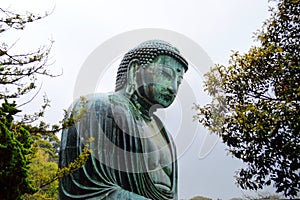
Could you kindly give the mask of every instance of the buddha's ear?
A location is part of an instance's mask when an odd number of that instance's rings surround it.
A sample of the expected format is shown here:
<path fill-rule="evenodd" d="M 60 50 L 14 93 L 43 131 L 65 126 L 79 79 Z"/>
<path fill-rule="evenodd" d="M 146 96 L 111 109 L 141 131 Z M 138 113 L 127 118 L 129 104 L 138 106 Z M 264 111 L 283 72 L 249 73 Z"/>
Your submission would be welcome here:
<path fill-rule="evenodd" d="M 133 59 L 133 61 L 132 59 L 128 65 L 127 78 L 127 82 L 126 93 L 131 95 L 134 91 L 136 89 L 135 86 L 136 82 L 135 78 L 136 80 L 136 75 L 137 71 L 140 66 L 139 61 L 138 59 Z"/>

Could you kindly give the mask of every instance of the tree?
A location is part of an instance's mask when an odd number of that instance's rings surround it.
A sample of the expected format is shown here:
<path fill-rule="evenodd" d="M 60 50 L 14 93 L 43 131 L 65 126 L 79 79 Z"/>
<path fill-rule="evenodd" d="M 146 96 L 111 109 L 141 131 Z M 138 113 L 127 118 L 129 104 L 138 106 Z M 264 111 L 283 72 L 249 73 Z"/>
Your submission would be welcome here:
<path fill-rule="evenodd" d="M 0 82 L 1 86 L 0 93 L 0 99 L 6 99 L 19 98 L 24 95 L 36 88 L 37 75 L 44 75 L 53 77 L 55 76 L 48 72 L 46 64 L 48 60 L 48 56 L 50 52 L 52 44 L 40 48 L 34 51 L 25 53 L 13 53 L 13 48 L 15 44 L 9 44 L 2 42 L 0 46 Z M 0 20 L 0 34 L 4 34 L 5 32 L 15 30 L 23 30 L 27 24 L 43 18 L 43 17 L 35 15 L 31 13 L 24 15 L 17 14 L 4 10 L 0 8 L 1 17 Z"/>
<path fill-rule="evenodd" d="M 57 174 L 58 170 L 58 150 L 60 143 L 58 139 L 55 134 L 46 134 L 36 133 L 32 131 L 31 135 L 33 140 L 35 141 L 31 148 L 32 153 L 31 153 L 29 158 L 30 162 L 29 166 L 29 179 L 34 180 L 33 186 L 40 189 L 36 193 L 32 194 L 28 194 L 28 193 L 23 196 L 23 199 L 33 200 L 34 199 L 54 199 L 52 200 L 58 199 L 58 179 L 49 181 L 51 179 Z M 33 130 L 30 126 L 26 128 L 30 130 Z"/>
<path fill-rule="evenodd" d="M 31 182 L 28 178 L 28 166 L 29 162 L 26 157 L 30 152 L 30 148 L 33 141 L 30 137 L 30 133 L 25 129 L 23 127 L 14 125 L 12 116 L 20 111 L 15 108 L 16 104 L 14 103 L 10 104 L 5 101 L 0 108 L 0 154 L 1 158 L 0 167 L 0 199 L 6 200 L 7 199 L 20 199 L 21 195 L 25 193 L 33 193 L 37 190 L 31 185 Z"/>
<path fill-rule="evenodd" d="M 49 106 L 49 101 L 45 96 L 44 103 L 39 111 L 29 114 L 23 114 L 18 116 L 18 120 L 16 120 L 16 114 L 21 112 L 21 107 L 29 103 L 35 98 L 39 91 L 39 89 L 29 101 L 18 106 L 14 101 L 36 90 L 37 86 L 36 80 L 41 76 L 48 76 L 53 77 L 57 76 L 48 72 L 48 58 L 52 45 L 52 40 L 50 44 L 30 52 L 15 53 L 13 48 L 15 44 L 7 44 L 1 40 L 0 49 L 0 100 L 3 104 L 0 107 L 0 163 L 0 199 L 35 199 L 48 198 L 57 199 L 58 179 L 65 175 L 74 171 L 82 166 L 88 158 L 89 154 L 88 146 L 83 153 L 68 166 L 58 170 L 57 162 L 59 141 L 55 134 L 62 129 L 73 125 L 76 120 L 78 120 L 85 110 L 71 112 L 79 112 L 78 118 L 68 118 L 68 113 L 65 111 L 66 118 L 57 124 L 51 125 L 39 119 L 44 116 L 45 109 Z M 0 8 L 0 33 L 1 35 L 9 31 L 16 31 L 23 30 L 27 24 L 43 18 L 49 15 L 40 16 L 29 13 L 23 15 L 14 13 Z"/>
<path fill-rule="evenodd" d="M 273 195 L 267 192 L 265 193 L 259 193 L 255 196 L 244 195 L 244 199 L 247 200 L 278 200 L 283 198 L 279 195 Z"/>
<path fill-rule="evenodd" d="M 212 98 L 212 102 L 204 106 L 194 105 L 198 112 L 195 117 L 205 126 L 220 136 L 231 154 L 246 163 L 246 167 L 239 170 L 236 175 L 237 184 L 244 189 L 256 190 L 272 184 L 278 192 L 283 192 L 284 196 L 296 197 L 300 187 L 299 175 L 300 143 L 299 135 L 300 125 L 300 44 L 300 5 L 299 0 L 274 0 L 275 4 L 270 8 L 271 16 L 264 24 L 262 29 L 256 33 L 257 41 L 261 44 L 251 48 L 247 53 L 243 54 L 236 52 L 231 56 L 228 67 L 217 65 L 206 74 L 205 89 Z"/>
<path fill-rule="evenodd" d="M 191 199 L 192 200 L 211 200 L 213 199 L 201 196 L 196 196 Z"/>
<path fill-rule="evenodd" d="M 14 116 L 21 111 L 15 102 L 9 104 L 9 102 L 26 94 L 33 90 L 36 86 L 35 80 L 37 79 L 37 74 L 53 76 L 47 72 L 45 66 L 51 47 L 38 49 L 37 51 L 19 54 L 13 54 L 13 48 L 14 44 L 9 45 L 2 41 L 0 48 L 0 82 L 1 86 L 0 91 L 0 99 L 3 103 L 0 108 L 1 114 L 0 124 L 1 128 L 0 132 L 1 144 L 0 152 L 1 156 L 0 169 L 1 195 L 0 199 L 20 199 L 24 193 L 33 193 L 37 191 L 37 188 L 34 188 L 32 184 L 32 179 L 29 179 L 29 161 L 28 156 L 32 153 L 31 146 L 34 142 L 30 134 L 29 130 L 24 127 L 22 123 L 16 123 L 14 120 Z M 29 13 L 25 15 L 16 14 L 11 12 L 0 9 L 1 14 L 0 25 L 0 35 L 12 29 L 15 30 L 20 30 L 24 29 L 26 23 L 32 22 L 42 18 Z M 25 121 L 32 121 L 43 115 L 43 110 L 31 115 L 25 115 L 23 119 Z M 46 108 L 47 104 L 42 108 Z"/>
<path fill-rule="evenodd" d="M 68 166 L 64 168 L 58 168 L 58 151 L 60 144 L 60 142 L 56 136 L 52 131 L 45 131 L 41 133 L 37 131 L 46 130 L 43 128 L 26 126 L 26 129 L 30 130 L 32 138 L 35 142 L 31 147 L 30 161 L 29 168 L 29 177 L 33 182 L 33 186 L 37 188 L 37 190 L 34 194 L 27 193 L 23 195 L 23 199 L 28 200 L 36 199 L 38 200 L 43 199 L 52 200 L 58 199 L 58 180 L 65 175 L 71 173 L 81 167 L 85 163 L 88 158 L 90 154 L 88 143 L 93 140 L 87 141 L 86 149 L 85 147 L 82 153 L 72 162 Z M 67 123 L 73 123 L 74 118 L 69 118 L 66 123 L 62 123 L 67 126 Z"/>

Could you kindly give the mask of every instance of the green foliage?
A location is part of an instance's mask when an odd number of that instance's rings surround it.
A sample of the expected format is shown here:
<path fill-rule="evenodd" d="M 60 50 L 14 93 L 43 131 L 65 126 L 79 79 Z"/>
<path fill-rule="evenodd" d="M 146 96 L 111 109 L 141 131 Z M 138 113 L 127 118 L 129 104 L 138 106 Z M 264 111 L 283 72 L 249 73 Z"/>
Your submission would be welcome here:
<path fill-rule="evenodd" d="M 27 200 L 36 199 L 58 199 L 58 181 L 56 180 L 48 184 L 50 177 L 54 177 L 58 170 L 58 150 L 60 142 L 56 135 L 54 133 L 46 132 L 42 134 L 37 132 L 37 127 L 33 127 L 28 125 L 27 124 L 26 129 L 31 131 L 31 136 L 34 141 L 33 145 L 31 145 L 31 153 L 28 158 L 30 159 L 29 170 L 29 177 L 33 182 L 34 187 L 38 188 L 37 192 L 33 194 L 28 194 L 28 193 L 23 196 L 23 199 L 29 199 Z"/>
<path fill-rule="evenodd" d="M 63 168 L 59 169 L 54 178 L 55 180 L 69 174 L 74 172 L 76 170 L 82 167 L 86 162 L 90 155 L 91 151 L 89 148 L 89 144 L 93 139 L 94 138 L 90 138 L 87 145 L 84 147 L 80 155 L 72 162 L 70 162 L 68 166 Z"/>
<path fill-rule="evenodd" d="M 18 115 L 19 121 L 13 121 L 16 114 L 20 112 L 19 108 L 31 102 L 39 92 L 39 89 L 28 102 L 18 105 L 7 102 L 20 98 L 36 89 L 37 85 L 36 81 L 41 75 L 53 77 L 57 76 L 48 72 L 47 63 L 52 44 L 40 48 L 34 51 L 15 54 L 13 51 L 14 44 L 7 44 L 1 40 L 0 47 L 0 102 L 4 102 L 0 108 L 0 199 L 7 199 L 11 200 L 18 199 L 57 199 L 58 191 L 58 179 L 67 174 L 81 167 L 86 161 L 90 154 L 87 146 L 79 157 L 66 168 L 58 169 L 58 151 L 60 144 L 59 139 L 54 135 L 62 129 L 73 125 L 86 112 L 85 108 L 79 111 L 71 111 L 78 113 L 78 117 L 74 118 L 68 118 L 69 113 L 65 111 L 65 119 L 57 124 L 52 125 L 40 120 L 44 115 L 45 110 L 51 104 L 46 95 L 39 111 L 28 114 Z M 0 34 L 12 30 L 23 30 L 27 24 L 43 18 L 49 14 L 42 16 L 38 16 L 28 12 L 24 15 L 16 14 L 0 8 Z M 87 102 L 82 98 L 82 106 Z"/>
<path fill-rule="evenodd" d="M 36 199 L 58 199 L 58 182 L 57 180 L 52 182 L 43 188 L 40 187 L 46 183 L 50 177 L 52 177 L 57 172 L 58 168 L 57 162 L 53 161 L 53 157 L 51 155 L 52 151 L 50 154 L 48 148 L 41 148 L 35 147 L 35 153 L 33 158 L 31 158 L 31 162 L 29 165 L 29 179 L 34 180 L 33 184 L 36 188 L 40 188 L 37 192 L 31 195 L 30 194 L 26 194 L 22 197 L 29 200 Z"/>
<path fill-rule="evenodd" d="M 195 197 L 194 197 L 190 200 L 211 200 L 213 199 L 201 196 L 197 196 Z"/>
<path fill-rule="evenodd" d="M 283 192 L 285 196 L 293 197 L 299 192 L 300 184 L 299 166 L 300 153 L 299 140 L 300 120 L 300 15 L 300 0 L 278 0 L 275 8 L 271 8 L 271 18 L 264 23 L 263 29 L 256 34 L 261 45 L 250 49 L 247 53 L 241 55 L 237 52 L 233 53 L 228 67 L 216 65 L 206 76 L 205 89 L 213 98 L 211 103 L 202 107 L 198 105 L 194 106 L 199 112 L 196 118 L 205 126 L 215 133 L 219 134 L 233 155 L 245 162 L 247 166 L 239 171 L 236 176 L 238 185 L 245 189 L 257 190 L 272 184 L 279 192 Z"/>
<path fill-rule="evenodd" d="M 255 196 L 253 196 L 245 195 L 243 199 L 248 200 L 275 200 L 284 199 L 279 195 L 272 195 L 267 192 L 268 193 L 259 193 Z"/>
<path fill-rule="evenodd" d="M 40 127 L 36 127 L 26 126 L 26 130 L 27 129 L 31 131 L 31 136 L 35 142 L 31 147 L 31 152 L 32 152 L 29 156 L 30 163 L 29 165 L 29 178 L 33 180 L 33 185 L 37 188 L 37 192 L 33 194 L 24 194 L 23 199 L 33 200 L 31 199 L 48 199 L 46 200 L 54 199 L 52 200 L 58 199 L 58 180 L 64 176 L 83 166 L 86 161 L 90 156 L 89 143 L 93 139 L 88 140 L 86 146 L 81 154 L 72 162 L 68 166 L 64 168 L 58 169 L 58 151 L 60 144 L 60 142 L 56 135 L 51 131 L 44 131 L 43 134 L 35 131 L 42 130 L 46 130 Z M 71 117 L 70 120 L 75 121 Z"/>
<path fill-rule="evenodd" d="M 4 102 L 0 108 L 0 155 L 1 159 L 0 164 L 0 199 L 6 200 L 15 199 L 21 199 L 22 194 L 26 193 L 33 194 L 36 190 L 32 185 L 29 177 L 28 170 L 29 159 L 28 161 L 27 156 L 31 153 L 30 148 L 33 141 L 30 137 L 30 133 L 23 127 L 14 125 L 12 116 L 19 112 L 16 108 L 16 103 L 11 103 Z"/>
<path fill-rule="evenodd" d="M 1 33 L 8 30 L 12 28 L 19 30 L 23 30 L 25 27 L 27 23 L 33 22 L 42 18 L 44 18 L 43 17 L 35 15 L 32 13 L 28 13 L 25 15 L 16 14 L 6 10 L 0 8 L 0 10 L 5 16 L 0 19 L 0 23 L 2 24 L 0 31 L 0 33 Z M 48 15 L 46 12 L 46 16 Z M 1 53 L 0 55 L 1 57 Z"/>
<path fill-rule="evenodd" d="M 52 42 L 49 46 L 45 46 L 33 51 L 25 53 L 18 54 L 14 53 L 14 44 L 8 44 L 1 40 L 0 47 L 0 83 L 2 86 L 0 89 L 0 99 L 18 98 L 36 88 L 36 81 L 38 75 L 46 75 L 51 77 L 55 76 L 48 72 L 46 68 L 46 64 L 48 60 L 48 56 L 51 50 Z M 43 17 L 35 15 L 31 13 L 27 13 L 24 15 L 17 14 L 4 10 L 0 8 L 0 34 L 4 33 L 11 30 L 22 30 L 25 28 L 26 24 L 44 18 Z"/>

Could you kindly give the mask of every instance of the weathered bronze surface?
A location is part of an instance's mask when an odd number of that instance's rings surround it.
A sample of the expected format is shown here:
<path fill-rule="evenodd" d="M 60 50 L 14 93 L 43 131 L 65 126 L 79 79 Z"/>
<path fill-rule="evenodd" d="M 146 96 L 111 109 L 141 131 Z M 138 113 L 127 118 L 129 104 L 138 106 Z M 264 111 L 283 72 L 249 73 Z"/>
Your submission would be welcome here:
<path fill-rule="evenodd" d="M 89 144 L 92 151 L 90 158 L 83 167 L 64 177 L 60 180 L 59 195 L 60 199 L 120 199 L 124 200 L 151 199 L 157 200 L 172 199 L 178 199 L 177 192 L 177 171 L 176 150 L 171 135 L 167 132 L 159 118 L 153 112 L 158 108 L 166 108 L 174 101 L 180 84 L 188 65 L 177 49 L 164 41 L 152 40 L 143 43 L 126 53 L 121 63 L 118 71 L 115 92 L 106 94 L 93 94 L 86 97 L 88 102 L 85 106 L 87 112 L 73 127 L 63 130 L 59 163 L 60 167 L 65 167 L 79 155 L 86 142 L 90 137 L 95 139 Z M 80 110 L 82 104 L 77 100 L 70 109 Z"/>

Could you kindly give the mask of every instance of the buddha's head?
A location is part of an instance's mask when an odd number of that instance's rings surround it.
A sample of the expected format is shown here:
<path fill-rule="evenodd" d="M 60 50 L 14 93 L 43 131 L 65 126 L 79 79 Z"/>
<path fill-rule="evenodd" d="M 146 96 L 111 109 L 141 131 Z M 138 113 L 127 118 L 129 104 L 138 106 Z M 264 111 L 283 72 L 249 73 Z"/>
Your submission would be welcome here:
<path fill-rule="evenodd" d="M 116 86 L 116 91 L 122 91 L 127 95 L 131 97 L 137 98 L 150 106 L 155 105 L 159 105 L 163 107 L 168 107 L 174 100 L 178 91 L 178 88 L 182 80 L 184 74 L 188 68 L 188 62 L 181 56 L 179 51 L 168 43 L 160 40 L 151 40 L 143 43 L 126 53 L 120 64 L 117 75 Z"/>

